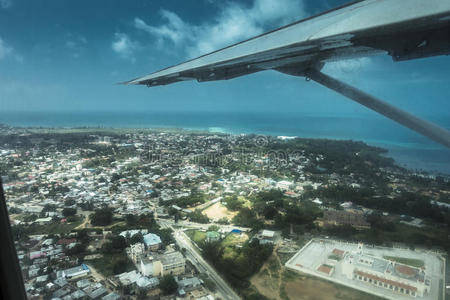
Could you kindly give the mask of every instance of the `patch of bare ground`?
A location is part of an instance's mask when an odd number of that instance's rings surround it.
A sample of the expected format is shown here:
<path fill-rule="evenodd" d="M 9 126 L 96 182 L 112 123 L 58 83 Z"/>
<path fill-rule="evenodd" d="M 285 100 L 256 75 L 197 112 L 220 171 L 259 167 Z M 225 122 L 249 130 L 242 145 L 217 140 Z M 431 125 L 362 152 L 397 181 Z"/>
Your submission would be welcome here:
<path fill-rule="evenodd" d="M 216 221 L 225 218 L 229 220 L 231 220 L 237 213 L 238 212 L 233 212 L 228 210 L 225 206 L 218 202 L 203 210 L 203 214 L 205 214 L 210 219 L 214 221 Z"/>

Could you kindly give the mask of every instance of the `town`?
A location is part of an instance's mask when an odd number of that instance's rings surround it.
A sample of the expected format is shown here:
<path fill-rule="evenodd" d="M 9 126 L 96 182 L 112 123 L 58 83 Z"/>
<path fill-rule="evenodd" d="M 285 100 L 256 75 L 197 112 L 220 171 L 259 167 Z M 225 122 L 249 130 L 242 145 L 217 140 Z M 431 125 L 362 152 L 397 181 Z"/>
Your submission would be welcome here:
<path fill-rule="evenodd" d="M 396 165 L 383 149 L 366 145 L 361 142 L 306 139 L 285 136 L 235 135 L 167 129 L 59 128 L 21 128 L 2 125 L 0 129 L 0 161 L 2 180 L 14 237 L 28 297 L 35 299 L 295 299 L 299 292 L 314 295 L 314 288 L 302 288 L 302 284 L 325 285 L 332 281 L 342 285 L 342 291 L 334 286 L 329 288 L 330 300 L 339 292 L 346 299 L 444 299 L 449 278 L 445 260 L 450 249 L 450 180 L 448 176 L 409 171 Z M 418 277 L 415 284 L 387 284 L 395 272 Z M 382 267 L 383 279 L 371 271 L 375 262 Z"/>

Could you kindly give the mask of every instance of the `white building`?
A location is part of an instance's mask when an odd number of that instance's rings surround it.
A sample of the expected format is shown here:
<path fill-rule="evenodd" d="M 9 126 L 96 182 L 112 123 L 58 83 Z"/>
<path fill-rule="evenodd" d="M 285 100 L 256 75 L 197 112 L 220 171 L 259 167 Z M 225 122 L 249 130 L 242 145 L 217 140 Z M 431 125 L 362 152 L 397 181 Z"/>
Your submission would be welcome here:
<path fill-rule="evenodd" d="M 342 264 L 342 273 L 349 279 L 358 280 L 377 287 L 387 289 L 404 295 L 408 295 L 413 297 L 422 296 L 430 290 L 429 280 L 427 279 L 423 270 L 384 259 L 361 253 L 347 253 Z"/>
<path fill-rule="evenodd" d="M 57 274 L 57 278 L 62 278 L 73 279 L 81 277 L 87 275 L 90 271 L 87 265 L 83 264 L 82 265 L 64 270 L 58 271 Z"/>
<path fill-rule="evenodd" d="M 127 250 L 127 252 L 131 260 L 135 263 L 145 254 L 145 245 L 142 243 L 138 243 L 131 245 Z"/>

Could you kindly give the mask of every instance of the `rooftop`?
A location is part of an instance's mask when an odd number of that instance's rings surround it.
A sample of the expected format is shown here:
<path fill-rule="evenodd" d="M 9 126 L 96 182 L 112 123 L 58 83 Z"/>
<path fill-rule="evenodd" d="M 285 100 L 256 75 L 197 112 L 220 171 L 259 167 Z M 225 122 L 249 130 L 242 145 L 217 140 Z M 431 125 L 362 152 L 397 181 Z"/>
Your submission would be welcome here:
<path fill-rule="evenodd" d="M 161 244 L 161 240 L 159 236 L 155 234 L 151 233 L 147 233 L 149 234 L 144 235 L 144 243 L 148 246 L 152 246 Z"/>

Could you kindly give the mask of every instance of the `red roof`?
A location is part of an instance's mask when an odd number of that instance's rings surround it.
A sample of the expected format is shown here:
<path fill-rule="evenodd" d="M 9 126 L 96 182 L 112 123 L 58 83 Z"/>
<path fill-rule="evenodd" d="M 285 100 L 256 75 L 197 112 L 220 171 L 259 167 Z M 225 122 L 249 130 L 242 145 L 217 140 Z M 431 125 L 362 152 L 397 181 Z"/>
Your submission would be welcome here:
<path fill-rule="evenodd" d="M 321 265 L 317 270 L 324 273 L 328 275 L 331 273 L 332 269 L 330 266 L 325 265 Z"/>
<path fill-rule="evenodd" d="M 68 245 L 76 241 L 76 239 L 74 238 L 70 238 L 72 239 L 61 239 L 56 243 L 59 245 Z"/>
<path fill-rule="evenodd" d="M 417 274 L 417 270 L 408 266 L 399 264 L 396 264 L 395 266 L 395 270 L 400 273 L 409 277 L 415 276 Z"/>
<path fill-rule="evenodd" d="M 335 255 L 342 257 L 344 256 L 345 251 L 335 248 L 336 249 L 333 249 L 332 253 Z"/>
<path fill-rule="evenodd" d="M 380 281 L 391 285 L 396 286 L 400 288 L 407 289 L 416 292 L 417 290 L 417 288 L 413 286 L 390 280 L 374 275 L 360 271 L 355 271 L 356 274 L 362 276 L 369 278 L 373 280 Z"/>

